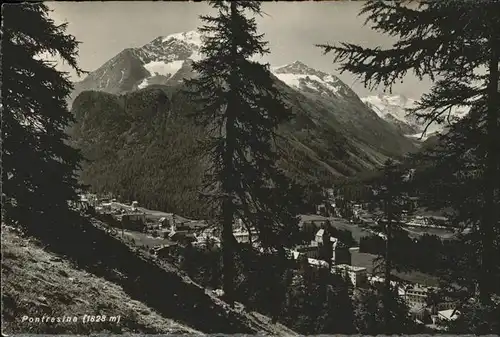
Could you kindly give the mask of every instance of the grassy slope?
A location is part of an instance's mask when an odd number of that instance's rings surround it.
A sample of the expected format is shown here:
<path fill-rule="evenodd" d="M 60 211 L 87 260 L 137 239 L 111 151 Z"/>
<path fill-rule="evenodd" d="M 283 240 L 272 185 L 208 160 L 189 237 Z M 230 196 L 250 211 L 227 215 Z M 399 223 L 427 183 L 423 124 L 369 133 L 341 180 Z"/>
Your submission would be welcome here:
<path fill-rule="evenodd" d="M 45 250 L 38 244 L 20 237 L 12 230 L 2 228 L 2 291 L 4 333 L 80 333 L 84 334 L 109 331 L 115 333 L 135 332 L 146 333 L 201 334 L 201 332 L 162 316 L 146 305 L 131 298 L 123 290 L 120 286 L 82 270 L 78 270 L 71 263 L 56 255 Z M 28 323 L 21 320 L 24 315 L 32 317 L 50 316 L 54 317 L 75 316 L 79 317 L 79 323 Z M 120 323 L 82 323 L 80 318 L 86 314 L 95 315 L 121 316 Z"/>
<path fill-rule="evenodd" d="M 58 250 L 69 252 L 73 261 L 87 271 L 78 271 L 62 258 L 46 251 L 36 244 L 6 231 L 2 239 L 2 254 L 5 259 L 2 264 L 4 317 L 8 332 L 27 331 L 15 319 L 23 315 L 72 315 L 101 312 L 111 315 L 122 315 L 124 330 L 116 330 L 118 325 L 106 326 L 58 326 L 56 330 L 33 330 L 29 332 L 59 333 L 84 332 L 127 332 L 196 333 L 200 331 L 208 333 L 255 333 L 277 336 L 296 336 L 295 332 L 280 324 L 271 324 L 269 318 L 254 312 L 247 312 L 240 304 L 233 309 L 212 294 L 195 283 L 169 263 L 157 259 L 104 232 L 102 224 L 94 222 L 96 228 L 92 225 L 79 235 L 80 241 L 60 246 Z M 85 244 L 90 238 L 95 238 L 92 245 Z"/>

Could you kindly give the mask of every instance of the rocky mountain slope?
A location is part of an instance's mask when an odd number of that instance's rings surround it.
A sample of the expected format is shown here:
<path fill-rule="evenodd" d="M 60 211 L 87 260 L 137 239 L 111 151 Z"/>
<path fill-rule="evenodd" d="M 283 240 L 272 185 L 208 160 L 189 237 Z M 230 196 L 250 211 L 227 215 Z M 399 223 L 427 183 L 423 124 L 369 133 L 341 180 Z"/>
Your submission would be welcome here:
<path fill-rule="evenodd" d="M 198 142 L 206 137 L 203 130 L 194 126 L 186 116 L 195 106 L 182 95 L 183 79 L 197 75 L 191 69 L 191 62 L 200 58 L 200 35 L 194 31 L 157 38 L 143 47 L 126 49 L 80 82 L 75 84 L 72 109 L 78 122 L 71 131 L 75 143 L 92 162 L 84 167 L 83 174 L 84 181 L 99 189 L 106 189 L 143 202 L 150 207 L 174 211 L 188 215 L 200 216 L 197 211 L 185 209 L 185 205 L 197 195 L 204 164 Z M 353 91 L 336 77 L 316 70 L 298 61 L 271 69 L 277 86 L 295 115 L 294 121 L 281 126 L 280 132 L 284 137 L 279 145 L 286 155 L 280 165 L 293 177 L 306 185 L 313 183 L 329 184 L 338 176 L 348 176 L 379 166 L 389 157 L 398 157 L 416 148 L 415 143 L 367 107 Z M 158 204 L 148 204 L 154 197 L 163 200 Z"/>
<path fill-rule="evenodd" d="M 416 100 L 408 98 L 402 95 L 378 95 L 363 97 L 362 101 L 380 117 L 392 125 L 404 134 L 410 137 L 417 139 L 421 137 L 426 125 L 419 121 L 418 122 L 414 116 L 408 114 L 407 110 L 416 107 Z M 448 124 L 440 124 L 434 123 L 429 126 L 426 133 L 422 138 L 424 140 L 431 136 L 442 132 L 447 128 Z M 452 112 L 452 116 L 461 117 L 466 113 L 467 109 L 456 109 Z"/>
<path fill-rule="evenodd" d="M 313 69 L 298 60 L 288 65 L 272 68 L 272 73 L 289 88 L 294 90 L 289 96 L 300 96 L 314 105 L 307 113 L 315 119 L 318 124 L 324 123 L 341 132 L 357 146 L 369 145 L 376 152 L 382 153 L 387 156 L 391 156 L 403 154 L 413 149 L 413 142 L 404 139 L 399 131 L 392 128 L 390 124 L 383 120 L 375 113 L 366 107 L 357 95 L 345 84 L 335 76 Z M 395 142 L 390 142 L 391 137 Z"/>

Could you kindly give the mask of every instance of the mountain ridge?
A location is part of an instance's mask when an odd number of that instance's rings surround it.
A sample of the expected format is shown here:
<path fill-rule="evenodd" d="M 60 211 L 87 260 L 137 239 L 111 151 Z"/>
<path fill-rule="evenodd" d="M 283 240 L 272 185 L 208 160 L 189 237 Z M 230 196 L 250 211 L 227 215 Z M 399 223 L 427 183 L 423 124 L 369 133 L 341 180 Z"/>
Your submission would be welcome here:
<path fill-rule="evenodd" d="M 195 61 L 200 59 L 199 49 L 201 44 L 201 37 L 199 33 L 192 31 L 172 34 L 158 37 L 140 47 L 125 49 L 99 67 L 82 80 L 74 83 L 74 88 L 69 100 L 70 106 L 81 91 L 89 90 L 97 90 L 115 94 L 119 94 L 143 88 L 150 84 L 164 84 L 178 72 L 183 69 L 187 76 L 190 69 L 189 60 Z M 148 79 L 152 79 L 152 83 L 148 83 Z M 169 69 L 174 71 L 168 73 Z"/>

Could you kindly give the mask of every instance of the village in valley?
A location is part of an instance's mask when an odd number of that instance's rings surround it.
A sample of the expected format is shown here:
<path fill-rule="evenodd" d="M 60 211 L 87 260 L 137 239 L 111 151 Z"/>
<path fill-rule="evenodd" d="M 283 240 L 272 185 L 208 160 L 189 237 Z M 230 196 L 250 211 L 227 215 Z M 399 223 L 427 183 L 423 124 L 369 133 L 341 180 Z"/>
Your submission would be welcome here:
<path fill-rule="evenodd" d="M 305 260 L 314 270 L 330 268 L 331 273 L 341 275 L 352 287 L 354 296 L 370 286 L 384 283 L 384 278 L 376 274 L 376 255 L 360 252 L 360 248 L 354 244 L 364 237 L 374 235 L 386 239 L 379 225 L 384 220 L 369 213 L 367 204 L 347 202 L 348 212 L 343 212 L 336 205 L 342 198 L 333 188 L 324 189 L 325 202 L 316 206 L 316 214 L 308 215 L 301 215 L 299 225 L 301 232 L 308 236 L 310 240 L 309 244 L 297 246 L 293 249 L 286 249 L 295 261 Z M 176 262 L 174 257 L 183 258 L 175 253 L 177 247 L 205 247 L 209 245 L 220 247 L 221 241 L 218 228 L 205 220 L 192 220 L 176 214 L 142 208 L 136 200 L 126 204 L 110 196 L 105 197 L 89 193 L 80 195 L 79 208 L 101 220 L 112 234 L 137 245 L 159 259 L 166 259 L 171 262 Z M 390 282 L 410 309 L 411 314 L 416 323 L 425 324 L 435 329 L 439 321 L 452 320 L 457 317 L 455 302 L 442 302 L 429 306 L 428 301 L 430 294 L 438 289 L 435 281 L 420 283 L 410 275 L 404 279 Z M 419 235 L 429 230 L 436 230 L 445 238 L 451 238 L 455 231 L 446 225 L 447 219 L 442 216 L 416 216 L 405 216 L 403 224 L 409 234 Z M 249 243 L 252 237 L 253 228 L 247 229 L 240 218 L 233 225 L 233 235 L 238 243 Z M 326 229 L 332 227 L 351 234 L 354 239 L 349 244 L 330 234 Z M 331 261 L 326 261 L 321 255 L 325 240 L 330 240 L 332 249 Z M 213 289 L 214 293 L 220 294 L 223 290 Z M 259 249 L 258 244 L 253 243 L 254 249 Z"/>
<path fill-rule="evenodd" d="M 242 1 L 21 2 L 2 5 L 2 283 L 2 334 L 79 335 L 110 334 L 229 335 L 294 337 L 320 335 L 500 334 L 500 246 L 500 0 L 478 1 Z"/>

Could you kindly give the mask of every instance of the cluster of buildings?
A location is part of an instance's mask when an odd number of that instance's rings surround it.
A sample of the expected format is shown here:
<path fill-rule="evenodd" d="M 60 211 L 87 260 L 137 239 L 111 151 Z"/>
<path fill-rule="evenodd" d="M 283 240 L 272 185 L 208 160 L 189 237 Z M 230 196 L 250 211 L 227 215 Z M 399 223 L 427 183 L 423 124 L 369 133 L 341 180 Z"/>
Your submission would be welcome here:
<path fill-rule="evenodd" d="M 435 324 L 441 320 L 451 320 L 457 317 L 458 314 L 455 310 L 457 304 L 454 302 L 442 302 L 430 305 L 428 299 L 431 292 L 438 289 L 434 287 L 427 287 L 417 284 L 409 284 L 411 285 L 401 286 L 400 295 L 405 301 L 410 308 L 410 312 L 414 318 L 424 323 L 430 323 Z"/>
<path fill-rule="evenodd" d="M 323 191 L 324 199 L 325 200 L 322 204 L 316 205 L 316 214 L 329 217 L 338 216 L 340 216 L 336 203 L 335 198 L 336 200 L 336 194 L 334 188 L 330 188 Z"/>
<path fill-rule="evenodd" d="M 313 240 L 308 244 L 304 245 L 299 245 L 288 251 L 294 259 L 298 260 L 305 257 L 311 266 L 317 268 L 329 268 L 329 263 L 320 258 L 324 251 L 325 239 L 329 237 L 332 250 L 331 255 L 332 273 L 336 273 L 341 275 L 350 280 L 354 287 L 359 287 L 367 284 L 368 276 L 366 267 L 351 266 L 351 249 L 337 238 L 325 234 L 325 229 L 323 228 L 324 222 L 312 220 L 311 223 L 317 230 Z M 249 232 L 243 225 L 240 219 L 235 224 L 233 234 L 238 242 L 247 243 L 250 241 L 250 237 L 256 235 Z"/>
<path fill-rule="evenodd" d="M 132 202 L 131 205 L 127 205 L 117 202 L 116 199 L 109 199 L 99 199 L 91 205 L 95 210 L 99 214 L 111 216 L 114 221 L 114 225 L 122 229 L 137 231 L 144 231 L 147 225 L 147 220 L 145 212 L 139 211 L 137 201 Z"/>
<path fill-rule="evenodd" d="M 455 309 L 457 303 L 450 301 L 451 302 L 429 303 L 429 297 L 431 293 L 438 290 L 438 288 L 412 283 L 406 283 L 391 281 L 391 286 L 396 289 L 399 297 L 403 299 L 409 308 L 411 316 L 417 321 L 424 324 L 435 325 L 440 321 L 447 320 L 452 320 L 457 317 L 458 313 Z M 369 276 L 368 280 L 370 284 L 384 283 L 384 278 L 377 276 Z"/>
<path fill-rule="evenodd" d="M 116 219 L 115 226 L 118 222 L 120 228 L 135 230 L 142 230 L 146 222 L 146 217 L 145 213 L 138 210 L 138 202 L 134 201 L 129 205 L 118 203 L 117 200 L 107 197 L 100 197 L 97 195 L 88 193 L 86 194 L 81 194 L 78 201 L 74 202 L 74 206 L 78 209 L 84 211 L 91 209 L 95 210 L 99 214 L 103 214 L 110 215 L 115 221 Z"/>
<path fill-rule="evenodd" d="M 86 194 L 80 196 L 79 208 L 93 207 L 98 214 L 110 217 L 108 220 L 115 220 L 108 223 L 120 229 L 124 229 L 138 232 L 149 233 L 156 237 L 161 237 L 177 243 L 184 244 L 190 243 L 202 245 L 206 241 L 206 237 L 211 235 L 207 231 L 208 225 L 206 221 L 191 220 L 183 218 L 172 213 L 166 213 L 161 217 L 151 215 L 141 210 L 137 201 L 133 201 L 130 205 L 118 202 L 116 199 L 106 198 L 99 198 L 93 194 Z M 212 239 L 219 242 L 218 238 L 214 237 Z"/>
<path fill-rule="evenodd" d="M 448 320 L 456 318 L 458 314 L 454 309 L 456 304 L 451 302 L 440 303 L 433 305 L 429 305 L 428 300 L 430 293 L 438 288 L 428 287 L 417 284 L 403 283 L 391 281 L 391 285 L 398 291 L 398 295 L 404 300 L 410 309 L 410 313 L 414 319 L 426 324 L 435 324 L 440 320 Z M 349 248 L 341 244 L 337 238 L 331 237 L 333 251 L 332 258 L 332 273 L 340 274 L 351 283 L 354 288 L 363 288 L 370 284 L 383 283 L 384 279 L 378 276 L 370 275 L 365 267 L 352 265 L 351 260 L 351 253 L 359 248 Z M 308 245 L 296 247 L 292 252 L 293 257 L 297 259 L 302 256 L 306 256 L 310 265 L 319 268 L 324 268 L 329 267 L 327 262 L 319 259 L 324 238 L 324 229 L 320 228 L 317 232 L 313 241 Z"/>
<path fill-rule="evenodd" d="M 310 265 L 319 268 L 325 268 L 329 267 L 329 263 L 321 259 L 321 256 L 324 251 L 325 242 L 323 241 L 329 238 L 332 251 L 330 255 L 332 268 L 331 272 L 341 275 L 350 281 L 354 287 L 359 287 L 365 285 L 367 282 L 367 268 L 351 265 L 352 260 L 351 249 L 346 245 L 342 243 L 339 239 L 326 234 L 324 228 L 319 228 L 316 233 L 313 240 L 307 245 L 298 246 L 291 250 L 291 254 L 295 260 L 305 257 Z"/>
<path fill-rule="evenodd" d="M 363 207 L 366 207 L 366 203 L 365 205 L 345 200 L 341 194 L 333 188 L 323 189 L 323 195 L 324 201 L 320 204 L 316 205 L 316 214 L 327 217 L 342 217 L 342 210 L 339 208 L 343 207 L 348 209 L 350 214 L 348 215 L 349 219 L 353 222 L 360 222 L 363 214 Z"/>
<path fill-rule="evenodd" d="M 220 247 L 221 241 L 218 234 L 214 229 L 209 227 L 207 221 L 188 220 L 171 213 L 167 213 L 153 223 L 147 218 L 145 213 L 138 210 L 138 203 L 134 202 L 129 206 L 117 202 L 113 199 L 105 198 L 100 199 L 95 195 L 88 194 L 82 196 L 77 206 L 81 208 L 92 206 L 96 211 L 110 215 L 121 224 L 121 228 L 144 232 L 152 230 L 173 243 L 171 244 L 163 244 L 153 248 L 155 255 L 167 258 L 172 248 L 178 244 L 184 245 L 189 243 L 195 246 L 201 247 L 209 245 Z M 376 276 L 370 275 L 365 267 L 352 265 L 351 251 L 358 249 L 346 246 L 337 238 L 325 235 L 324 220 L 312 220 L 301 223 L 301 227 L 312 226 L 316 232 L 313 240 L 309 244 L 297 246 L 289 251 L 295 260 L 306 258 L 309 265 L 315 268 L 329 268 L 330 264 L 321 258 L 325 248 L 325 239 L 329 237 L 331 249 L 331 272 L 342 276 L 351 283 L 354 288 L 363 288 L 370 284 L 383 283 L 383 278 Z M 428 295 L 434 289 L 415 284 L 402 284 L 392 281 L 392 285 L 397 288 L 399 296 L 405 300 L 413 317 L 419 321 L 436 323 L 437 321 L 454 319 L 459 314 L 455 312 L 453 303 L 443 303 L 429 307 L 428 303 Z M 236 240 L 241 243 L 248 243 L 256 234 L 244 226 L 242 220 L 235 221 L 233 234 Z M 318 213 L 324 212 L 328 216 L 338 216 L 335 206 L 333 188 L 327 191 L 327 203 L 318 206 Z M 355 217 L 359 216 L 362 211 L 362 205 L 355 205 L 352 207 Z M 428 225 L 428 220 L 417 218 L 416 225 Z"/>
<path fill-rule="evenodd" d="M 206 232 L 209 224 L 205 221 L 191 220 L 180 217 L 172 213 L 168 213 L 158 220 L 157 230 L 162 233 L 162 236 L 167 239 L 185 244 L 190 243 L 198 245 L 203 233 L 206 237 L 208 235 Z"/>

